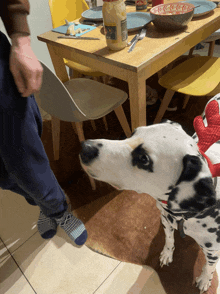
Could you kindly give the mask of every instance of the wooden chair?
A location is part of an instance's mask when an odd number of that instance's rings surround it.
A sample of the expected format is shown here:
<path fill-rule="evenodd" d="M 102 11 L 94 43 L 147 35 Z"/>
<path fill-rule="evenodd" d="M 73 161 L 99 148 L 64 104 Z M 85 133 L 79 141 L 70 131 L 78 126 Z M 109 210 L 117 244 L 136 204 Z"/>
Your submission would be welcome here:
<path fill-rule="evenodd" d="M 85 0 L 49 0 L 49 6 L 51 15 L 52 23 L 53 28 L 55 28 L 65 24 L 65 19 L 66 19 L 71 22 L 72 21 L 81 17 L 82 12 L 88 9 L 89 9 L 89 7 L 86 2 Z M 104 76 L 105 76 L 105 74 L 95 70 L 91 68 L 80 64 L 76 62 L 65 59 L 64 58 L 65 65 L 69 67 L 70 69 L 70 76 L 73 78 L 78 77 L 82 77 L 82 75 L 85 75 L 94 77 L 98 78 Z"/>
<path fill-rule="evenodd" d="M 212 57 L 214 52 L 215 41 L 220 39 L 220 29 L 216 31 L 204 40 L 203 42 L 208 43 L 209 43 L 209 45 L 208 56 Z M 163 69 L 162 68 L 159 72 L 158 70 L 158 78 L 161 78 L 163 76 L 163 72 L 166 71 L 166 72 L 172 69 L 173 67 L 173 62 L 172 62 Z M 193 54 L 195 47 L 194 45 L 189 51 L 188 57 L 190 58 L 193 57 Z M 177 60 L 182 58 L 182 56 L 178 58 L 177 59 Z"/>
<path fill-rule="evenodd" d="M 220 29 L 216 31 L 204 40 L 203 42 L 208 43 L 209 43 L 209 47 L 208 56 L 212 57 L 214 52 L 215 41 L 220 39 Z M 191 48 L 189 52 L 189 56 L 192 56 L 193 54 L 193 53 L 195 46 Z"/>
<path fill-rule="evenodd" d="M 82 121 L 93 120 L 103 117 L 114 110 L 117 117 L 127 137 L 131 136 L 131 130 L 122 107 L 122 105 L 128 97 L 127 93 L 121 90 L 93 80 L 82 78 L 71 79 L 63 84 L 58 77 L 43 63 L 41 62 L 44 70 L 43 75 L 43 80 L 41 89 L 36 98 L 41 108 L 51 115 L 54 119 L 52 123 L 53 147 L 55 159 L 59 159 L 60 127 L 60 120 L 71 122 L 77 133 L 80 142 L 85 140 L 82 127 Z M 93 189 L 95 189 L 95 183 L 94 179 L 90 178 L 90 181 Z"/>
<path fill-rule="evenodd" d="M 185 108 L 190 97 L 191 96 L 212 96 L 220 92 L 220 58 L 215 57 L 203 56 L 196 56 L 185 61 L 169 71 L 159 79 L 159 84 L 167 89 L 166 92 L 156 116 L 154 123 L 159 123 L 168 107 L 171 100 L 175 92 L 177 92 L 185 94 L 183 108 Z"/>

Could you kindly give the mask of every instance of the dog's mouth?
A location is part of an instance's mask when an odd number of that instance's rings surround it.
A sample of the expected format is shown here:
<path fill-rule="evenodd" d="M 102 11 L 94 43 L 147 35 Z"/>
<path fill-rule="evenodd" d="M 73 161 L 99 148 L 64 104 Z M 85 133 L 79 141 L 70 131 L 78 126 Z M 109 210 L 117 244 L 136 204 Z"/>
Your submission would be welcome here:
<path fill-rule="evenodd" d="M 109 183 L 111 186 L 117 190 L 123 190 L 118 186 L 117 186 L 114 184 Z"/>
<path fill-rule="evenodd" d="M 83 164 L 82 165 L 82 166 L 84 170 L 87 174 L 93 178 L 98 180 L 100 178 L 92 171 L 91 170 L 91 169 Z M 114 183 L 106 182 L 109 184 L 114 188 L 117 190 L 122 190 L 122 188 L 118 185 L 117 185 Z"/>
<path fill-rule="evenodd" d="M 86 166 L 82 164 L 82 166 L 84 170 L 87 174 L 93 178 L 98 179 L 98 177 Z"/>

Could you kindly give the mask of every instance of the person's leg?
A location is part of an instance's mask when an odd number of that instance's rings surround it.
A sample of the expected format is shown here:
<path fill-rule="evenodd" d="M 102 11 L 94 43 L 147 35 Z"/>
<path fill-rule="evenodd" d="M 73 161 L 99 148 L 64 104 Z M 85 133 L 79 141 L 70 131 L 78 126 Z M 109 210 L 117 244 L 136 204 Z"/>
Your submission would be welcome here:
<path fill-rule="evenodd" d="M 67 204 L 64 193 L 57 181 L 52 171 L 40 137 L 42 132 L 42 121 L 37 104 L 33 96 L 25 98 L 21 97 L 17 90 L 12 76 L 9 69 L 9 61 L 8 54 L 10 47 L 7 40 L 3 34 L 0 34 L 0 87 L 1 91 L 0 104 L 0 151 L 1 165 L 0 186 L 4 189 L 15 189 L 16 185 L 22 196 L 29 195 L 25 198 L 31 199 L 39 206 L 43 215 L 57 222 L 66 215 L 67 208 Z M 62 226 L 72 240 L 80 244 L 85 241 L 87 234 L 85 228 L 81 221 L 77 226 L 72 218 L 68 217 L 65 221 L 65 226 Z M 70 234 L 69 231 L 70 226 L 74 232 L 78 227 L 79 226 L 84 227 L 82 234 Z"/>

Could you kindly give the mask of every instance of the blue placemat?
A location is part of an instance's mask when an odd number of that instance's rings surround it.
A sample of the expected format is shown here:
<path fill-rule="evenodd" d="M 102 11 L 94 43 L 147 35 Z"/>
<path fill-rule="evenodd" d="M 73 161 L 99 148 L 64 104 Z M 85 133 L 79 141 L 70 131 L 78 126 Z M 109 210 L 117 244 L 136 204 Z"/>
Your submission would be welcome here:
<path fill-rule="evenodd" d="M 76 34 L 77 37 L 87 33 L 96 28 L 95 26 L 86 25 L 82 24 L 75 24 L 74 30 L 78 29 L 76 28 L 86 29 L 88 30 L 84 31 L 81 33 Z M 58 27 L 54 29 L 52 29 L 52 31 L 64 34 L 66 34 L 66 33 L 68 26 L 69 25 L 65 25 Z M 71 26 L 74 22 L 70 23 Z"/>

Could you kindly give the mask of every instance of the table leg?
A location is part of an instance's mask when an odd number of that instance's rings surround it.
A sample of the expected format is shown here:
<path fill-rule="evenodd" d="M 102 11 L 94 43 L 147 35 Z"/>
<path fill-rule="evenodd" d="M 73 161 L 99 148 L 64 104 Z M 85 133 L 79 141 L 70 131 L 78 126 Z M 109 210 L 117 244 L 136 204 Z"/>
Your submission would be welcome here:
<path fill-rule="evenodd" d="M 63 58 L 60 55 L 56 54 L 56 52 L 53 46 L 49 44 L 47 44 L 48 50 L 54 67 L 56 74 L 61 81 L 64 82 L 68 81 L 69 79 L 69 78 L 65 65 Z"/>
<path fill-rule="evenodd" d="M 146 82 L 145 78 L 141 77 L 138 77 L 137 74 L 132 74 L 129 77 L 128 85 L 129 89 L 130 108 L 131 116 L 131 120 L 132 132 L 136 128 L 140 126 L 146 126 L 147 123 L 146 118 Z"/>
<path fill-rule="evenodd" d="M 63 58 L 57 55 L 54 50 L 53 46 L 49 44 L 47 44 L 51 59 L 56 73 L 59 78 L 62 82 L 69 80 L 69 79 L 64 62 Z M 60 121 L 58 118 L 52 117 L 52 122 L 51 120 L 52 126 L 52 135 L 53 143 L 54 159 L 57 160 L 59 159 L 59 155 L 60 137 Z"/>
<path fill-rule="evenodd" d="M 53 117 L 51 118 L 52 132 L 53 149 L 54 155 L 54 160 L 59 160 L 59 156 L 60 148 L 59 150 L 60 144 L 60 120 L 57 118 Z"/>

